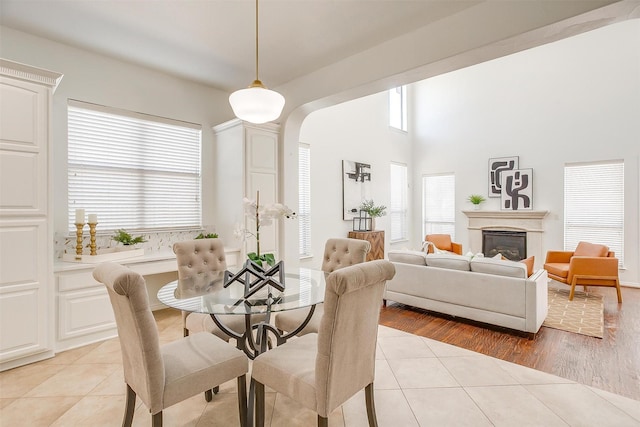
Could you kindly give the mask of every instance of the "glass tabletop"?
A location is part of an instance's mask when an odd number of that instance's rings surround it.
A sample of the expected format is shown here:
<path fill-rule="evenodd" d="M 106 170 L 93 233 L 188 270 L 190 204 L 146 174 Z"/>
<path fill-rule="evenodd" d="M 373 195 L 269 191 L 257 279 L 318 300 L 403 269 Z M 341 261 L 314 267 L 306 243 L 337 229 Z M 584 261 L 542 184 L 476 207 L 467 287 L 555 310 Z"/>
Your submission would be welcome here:
<path fill-rule="evenodd" d="M 270 285 L 262 288 L 248 298 L 244 298 L 245 286 L 237 281 L 230 283 L 228 287 L 224 288 L 224 272 L 211 272 L 199 274 L 171 282 L 163 286 L 157 294 L 159 301 L 170 307 L 190 312 L 213 314 L 233 314 L 240 315 L 265 313 L 269 310 L 275 312 L 307 307 L 323 302 L 325 289 L 325 279 L 326 275 L 323 271 L 304 268 L 291 269 L 284 274 L 284 291 L 280 291 L 275 287 Z"/>

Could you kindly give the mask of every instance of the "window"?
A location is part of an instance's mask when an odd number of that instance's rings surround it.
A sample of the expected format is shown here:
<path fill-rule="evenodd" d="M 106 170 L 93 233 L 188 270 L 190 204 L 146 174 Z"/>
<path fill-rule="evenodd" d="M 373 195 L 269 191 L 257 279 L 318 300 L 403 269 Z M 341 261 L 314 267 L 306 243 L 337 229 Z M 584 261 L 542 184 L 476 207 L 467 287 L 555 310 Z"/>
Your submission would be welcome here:
<path fill-rule="evenodd" d="M 390 191 L 391 195 L 390 206 L 391 232 L 391 241 L 407 240 L 407 165 L 391 163 L 390 168 Z"/>
<path fill-rule="evenodd" d="M 69 231 L 75 231 L 75 208 L 84 208 L 87 213 L 97 214 L 101 230 L 113 230 L 121 228 L 137 230 L 156 230 L 201 227 L 201 181 L 200 164 L 201 128 L 197 125 L 75 101 L 69 101 L 68 110 L 68 195 Z"/>
<path fill-rule="evenodd" d="M 432 234 L 450 234 L 452 239 L 455 240 L 455 176 L 452 174 L 423 176 L 423 235 Z"/>
<path fill-rule="evenodd" d="M 310 176 L 310 147 L 306 144 L 299 144 L 299 210 L 298 214 L 299 228 L 299 253 L 300 257 L 311 256 L 311 207 Z"/>
<path fill-rule="evenodd" d="M 621 267 L 623 266 L 624 252 L 624 164 L 621 160 L 612 162 L 569 164 L 565 166 L 564 223 L 564 247 L 568 252 L 575 249 L 579 241 L 584 241 L 606 245 L 615 252 Z"/>
<path fill-rule="evenodd" d="M 403 131 L 407 131 L 408 127 L 407 118 L 407 95 L 406 85 L 389 90 L 389 124 L 390 126 Z"/>

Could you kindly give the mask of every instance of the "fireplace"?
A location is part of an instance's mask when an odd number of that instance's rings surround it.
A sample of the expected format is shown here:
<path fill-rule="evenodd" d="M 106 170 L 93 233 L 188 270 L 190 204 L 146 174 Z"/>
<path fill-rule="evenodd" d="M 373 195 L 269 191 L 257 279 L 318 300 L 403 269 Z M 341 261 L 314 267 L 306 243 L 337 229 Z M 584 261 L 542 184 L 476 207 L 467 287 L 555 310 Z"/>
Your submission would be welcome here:
<path fill-rule="evenodd" d="M 487 257 L 493 257 L 499 253 L 509 260 L 518 261 L 527 258 L 527 233 L 522 231 L 487 230 L 482 230 L 482 253 Z"/>

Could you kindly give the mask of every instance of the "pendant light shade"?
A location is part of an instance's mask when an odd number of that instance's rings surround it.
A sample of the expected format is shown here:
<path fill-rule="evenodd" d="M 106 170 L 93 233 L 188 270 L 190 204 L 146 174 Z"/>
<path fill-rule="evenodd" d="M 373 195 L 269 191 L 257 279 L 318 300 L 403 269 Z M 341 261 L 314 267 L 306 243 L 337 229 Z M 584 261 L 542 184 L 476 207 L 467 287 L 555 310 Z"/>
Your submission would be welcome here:
<path fill-rule="evenodd" d="M 279 93 L 268 89 L 257 79 L 250 87 L 238 90 L 234 92 L 230 95 L 229 100 L 235 115 L 240 119 L 251 123 L 260 124 L 276 120 L 280 115 L 285 103 L 284 97 Z"/>
<path fill-rule="evenodd" d="M 285 100 L 283 96 L 277 92 L 267 89 L 259 79 L 258 74 L 259 51 L 258 46 L 258 0 L 256 0 L 256 12 L 255 16 L 256 24 L 256 77 L 254 81 L 248 88 L 235 91 L 229 96 L 229 101 L 236 117 L 240 119 L 251 123 L 260 124 L 275 120 L 279 117 L 285 104 Z"/>

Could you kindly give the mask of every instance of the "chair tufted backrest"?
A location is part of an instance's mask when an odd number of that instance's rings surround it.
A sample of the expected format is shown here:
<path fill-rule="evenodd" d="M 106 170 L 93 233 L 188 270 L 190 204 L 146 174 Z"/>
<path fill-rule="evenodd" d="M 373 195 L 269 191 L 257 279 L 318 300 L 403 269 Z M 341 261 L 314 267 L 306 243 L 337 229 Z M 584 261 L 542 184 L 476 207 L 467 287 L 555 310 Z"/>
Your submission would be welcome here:
<path fill-rule="evenodd" d="M 178 275 L 179 279 L 191 277 L 196 274 L 206 273 L 212 271 L 223 271 L 227 268 L 223 240 L 219 238 L 213 238 L 209 239 L 197 239 L 188 241 L 178 242 L 173 245 L 173 250 L 176 256 L 178 267 Z"/>
<path fill-rule="evenodd" d="M 144 278 L 139 274 L 119 264 L 113 263 L 100 263 L 93 271 L 93 277 L 99 282 L 104 284 L 108 292 L 115 316 L 123 362 L 124 377 L 126 382 L 142 400 L 153 414 L 162 409 L 164 393 L 165 372 L 156 321 L 150 309 L 147 290 Z"/>
<path fill-rule="evenodd" d="M 367 254 L 370 251 L 371 245 L 369 241 L 349 238 L 331 238 L 326 241 L 323 260 L 321 269 L 328 274 L 338 269 L 365 262 Z"/>

